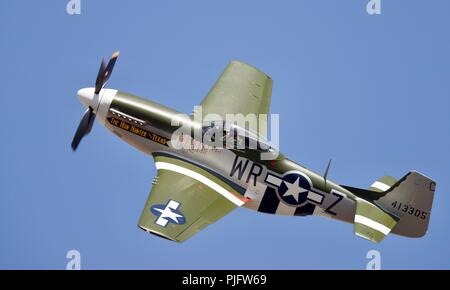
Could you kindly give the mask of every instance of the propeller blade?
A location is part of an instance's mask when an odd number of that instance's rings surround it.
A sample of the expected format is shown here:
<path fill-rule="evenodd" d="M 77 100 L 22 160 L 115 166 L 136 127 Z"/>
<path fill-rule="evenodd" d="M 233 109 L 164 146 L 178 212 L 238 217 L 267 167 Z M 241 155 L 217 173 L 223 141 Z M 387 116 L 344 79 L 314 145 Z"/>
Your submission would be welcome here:
<path fill-rule="evenodd" d="M 105 72 L 106 67 L 106 63 L 104 59 L 102 59 L 101 65 L 99 71 L 97 75 L 95 86 L 95 94 L 98 94 L 102 88 L 104 83 L 103 80 L 104 70 Z"/>
<path fill-rule="evenodd" d="M 72 142 L 71 146 L 74 152 L 76 150 L 82 138 L 88 134 L 91 130 L 95 119 L 95 115 L 91 107 L 89 107 L 85 112 L 81 120 L 73 139 Z"/>
<path fill-rule="evenodd" d="M 120 52 L 119 51 L 115 51 L 117 52 L 114 52 L 106 68 L 105 75 L 104 83 L 106 83 L 107 82 L 109 78 L 112 73 L 113 69 L 118 57 L 119 57 Z"/>
<path fill-rule="evenodd" d="M 101 64 L 100 69 L 97 76 L 95 91 L 95 94 L 98 94 L 108 80 L 112 73 L 115 64 L 120 53 L 121 52 L 117 51 L 113 53 L 113 54 L 107 65 L 105 65 L 105 61 L 103 60 Z"/>

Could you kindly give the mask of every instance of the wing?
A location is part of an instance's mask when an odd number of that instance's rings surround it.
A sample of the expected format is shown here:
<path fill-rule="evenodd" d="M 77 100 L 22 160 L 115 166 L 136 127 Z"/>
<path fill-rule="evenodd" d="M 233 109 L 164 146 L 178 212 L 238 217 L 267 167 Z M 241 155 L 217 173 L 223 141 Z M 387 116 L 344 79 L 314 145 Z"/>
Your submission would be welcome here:
<path fill-rule="evenodd" d="M 236 61 L 231 61 L 207 95 L 201 103 L 203 115 L 210 114 L 219 114 L 224 121 L 227 114 L 242 114 L 245 116 L 249 114 L 254 114 L 256 115 L 269 113 L 271 93 L 272 93 L 272 79 L 264 73 L 257 69 L 247 64 Z"/>
<path fill-rule="evenodd" d="M 213 223 L 233 210 L 248 201 L 243 195 L 246 190 L 238 188 L 233 188 L 227 181 L 208 169 L 199 166 L 173 156 L 163 153 L 154 153 L 155 164 L 158 172 L 139 222 L 139 227 L 149 232 L 168 239 L 179 242 L 186 240 L 207 226 Z"/>

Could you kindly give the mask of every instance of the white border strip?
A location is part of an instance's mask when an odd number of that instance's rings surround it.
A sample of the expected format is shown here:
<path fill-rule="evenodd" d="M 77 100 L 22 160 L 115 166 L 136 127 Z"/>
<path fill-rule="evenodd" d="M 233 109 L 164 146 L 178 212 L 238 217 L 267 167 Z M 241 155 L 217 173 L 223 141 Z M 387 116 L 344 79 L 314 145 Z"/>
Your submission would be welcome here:
<path fill-rule="evenodd" d="M 354 222 L 357 223 L 362 224 L 378 231 L 386 235 L 391 231 L 391 229 L 382 224 L 379 223 L 375 221 L 364 216 L 359 215 L 355 215 L 355 217 Z"/>
<path fill-rule="evenodd" d="M 155 162 L 155 165 L 158 170 L 162 169 L 176 172 L 185 175 L 194 179 L 200 182 L 209 187 L 220 194 L 233 203 L 238 206 L 242 206 L 245 202 L 240 199 L 218 184 L 204 176 L 198 173 L 186 168 L 173 164 L 165 162 Z"/>
<path fill-rule="evenodd" d="M 389 187 L 387 184 L 377 181 L 376 181 L 370 186 L 373 187 L 382 191 L 386 191 L 390 189 L 390 185 Z"/>
<path fill-rule="evenodd" d="M 278 187 L 281 186 L 282 181 L 283 180 L 269 173 L 266 178 L 266 182 L 267 182 Z"/>
<path fill-rule="evenodd" d="M 321 195 L 311 191 L 309 191 L 308 196 L 307 198 L 316 202 L 320 204 L 322 203 L 324 197 Z"/>

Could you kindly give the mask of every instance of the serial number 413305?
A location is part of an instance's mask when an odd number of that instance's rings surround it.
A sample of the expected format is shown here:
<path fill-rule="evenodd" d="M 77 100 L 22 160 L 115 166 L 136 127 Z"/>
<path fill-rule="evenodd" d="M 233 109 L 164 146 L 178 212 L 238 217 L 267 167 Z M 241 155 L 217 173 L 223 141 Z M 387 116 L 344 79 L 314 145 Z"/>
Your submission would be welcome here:
<path fill-rule="evenodd" d="M 424 220 L 427 218 L 428 212 L 423 211 L 419 209 L 417 209 L 409 205 L 398 202 L 396 201 L 391 204 L 393 208 L 398 210 L 404 212 L 421 219 Z"/>

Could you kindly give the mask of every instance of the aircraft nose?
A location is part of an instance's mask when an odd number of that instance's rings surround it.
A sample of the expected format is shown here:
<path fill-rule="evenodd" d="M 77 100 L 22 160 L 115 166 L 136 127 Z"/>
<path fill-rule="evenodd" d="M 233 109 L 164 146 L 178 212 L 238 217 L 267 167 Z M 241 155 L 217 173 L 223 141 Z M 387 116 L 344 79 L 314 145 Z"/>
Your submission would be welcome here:
<path fill-rule="evenodd" d="M 77 95 L 80 101 L 86 108 L 90 106 L 93 107 L 93 103 L 94 95 L 95 88 L 83 88 L 78 91 Z"/>

